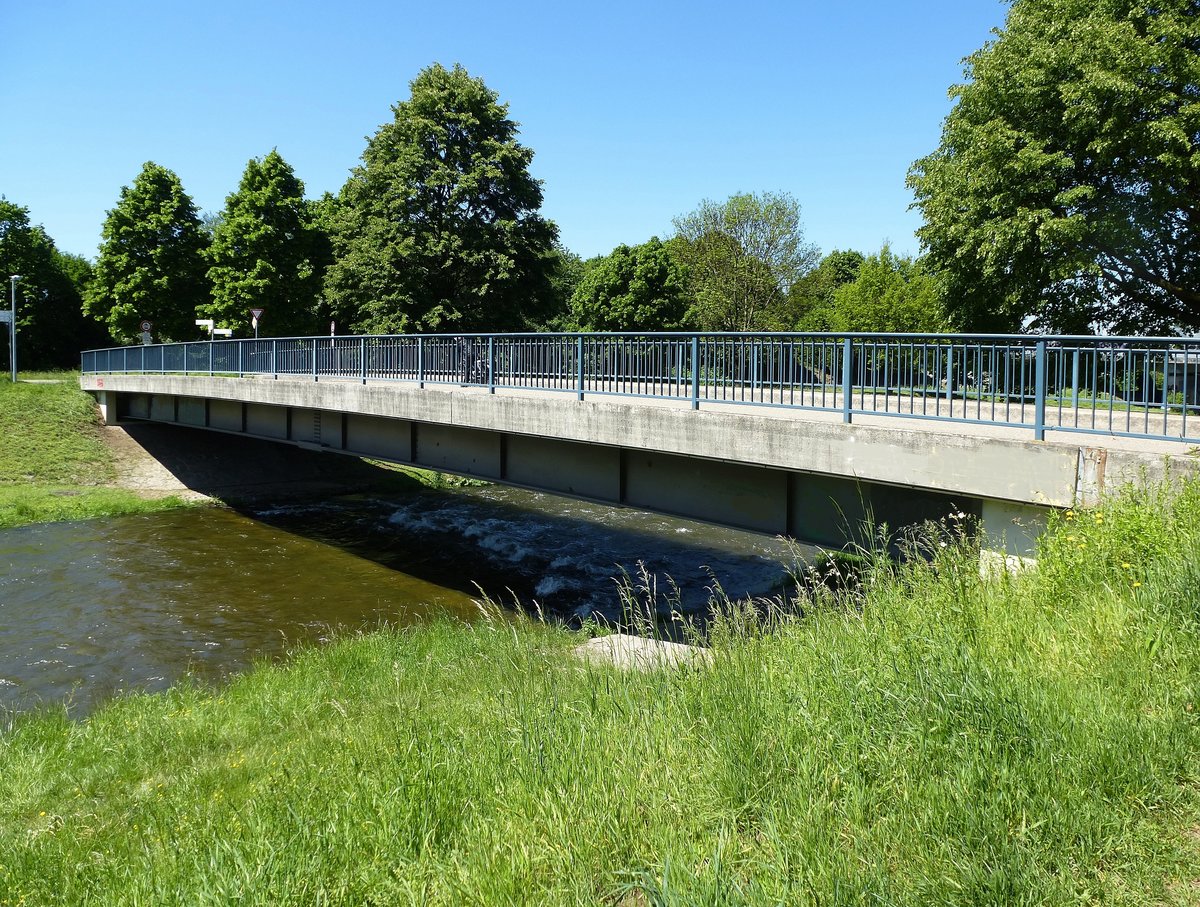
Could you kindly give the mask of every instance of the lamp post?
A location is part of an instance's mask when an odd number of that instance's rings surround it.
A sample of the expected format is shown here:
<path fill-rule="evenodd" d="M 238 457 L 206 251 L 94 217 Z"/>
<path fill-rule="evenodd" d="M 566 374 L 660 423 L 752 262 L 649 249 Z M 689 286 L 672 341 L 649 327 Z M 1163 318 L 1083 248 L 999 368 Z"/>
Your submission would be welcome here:
<path fill-rule="evenodd" d="M 10 330 L 10 356 L 11 380 L 14 385 L 17 381 L 16 336 L 17 325 L 16 320 L 16 287 L 21 275 L 10 275 L 11 289 Z"/>

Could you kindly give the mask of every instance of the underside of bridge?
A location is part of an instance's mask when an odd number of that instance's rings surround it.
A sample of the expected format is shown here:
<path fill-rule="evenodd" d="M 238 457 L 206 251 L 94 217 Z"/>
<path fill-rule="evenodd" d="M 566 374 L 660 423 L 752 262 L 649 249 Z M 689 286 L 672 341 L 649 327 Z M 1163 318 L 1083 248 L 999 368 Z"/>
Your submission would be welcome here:
<path fill-rule="evenodd" d="M 866 542 L 872 526 L 883 524 L 894 531 L 959 512 L 983 521 L 992 539 L 991 547 L 1009 556 L 1028 557 L 1044 524 L 1046 507 L 1025 502 L 1001 501 L 967 493 L 918 487 L 646 448 L 632 425 L 624 433 L 629 444 L 603 443 L 349 411 L 182 394 L 94 390 L 107 422 L 147 421 L 289 443 L 306 449 L 377 459 L 516 485 L 544 491 L 693 518 L 774 535 L 784 535 L 830 547 Z"/>

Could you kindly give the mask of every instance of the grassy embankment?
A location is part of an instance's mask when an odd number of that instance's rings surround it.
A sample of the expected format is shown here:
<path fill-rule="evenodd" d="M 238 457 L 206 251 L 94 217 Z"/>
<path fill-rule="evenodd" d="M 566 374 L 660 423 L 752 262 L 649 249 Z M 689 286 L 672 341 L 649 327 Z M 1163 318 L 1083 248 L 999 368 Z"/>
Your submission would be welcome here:
<path fill-rule="evenodd" d="M 78 389 L 78 373 L 21 373 L 23 381 L 14 385 L 6 378 L 0 378 L 0 529 L 38 522 L 71 520 L 157 511 L 195 505 L 177 496 L 147 496 L 111 485 L 116 475 L 113 455 L 101 439 L 102 428 L 91 397 Z M 363 470 L 347 475 L 348 487 L 365 484 L 380 491 L 403 491 L 422 487 L 443 488 L 482 483 L 423 470 L 367 460 L 376 470 L 374 476 Z M 60 381 L 50 385 L 22 383 L 34 377 Z"/>
<path fill-rule="evenodd" d="M 22 719 L 0 739 L 0 904 L 961 904 L 1196 903 L 1200 896 L 1200 631 L 1200 487 L 1192 484 L 1175 497 L 1129 496 L 1096 512 L 1067 515 L 1050 530 L 1038 571 L 1002 581 L 981 582 L 972 551 L 949 536 L 934 561 L 877 571 L 862 592 L 809 602 L 803 618 L 725 618 L 713 630 L 713 665 L 638 674 L 579 664 L 565 653 L 578 637 L 528 621 L 498 618 L 467 627 L 447 622 L 348 639 L 251 672 L 217 692 L 189 688 L 117 701 L 78 725 L 54 715 Z"/>
<path fill-rule="evenodd" d="M 78 376 L 72 372 L 41 375 L 21 374 L 24 379 L 33 377 L 61 379 L 63 383 L 48 384 L 12 383 L 6 377 L 0 380 L 0 529 L 28 523 L 76 519 L 160 510 L 183 505 L 178 496 L 151 500 L 122 489 L 107 486 L 115 477 L 112 455 L 101 439 L 99 423 L 92 398 L 78 389 Z"/>

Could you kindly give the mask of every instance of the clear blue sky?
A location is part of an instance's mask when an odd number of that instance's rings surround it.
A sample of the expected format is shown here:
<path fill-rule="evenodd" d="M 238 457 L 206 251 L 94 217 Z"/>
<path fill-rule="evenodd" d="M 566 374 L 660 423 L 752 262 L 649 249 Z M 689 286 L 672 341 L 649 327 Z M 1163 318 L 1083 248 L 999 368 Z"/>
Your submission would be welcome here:
<path fill-rule="evenodd" d="M 0 193 L 27 208 L 63 250 L 95 257 L 106 212 L 148 159 L 173 169 L 201 210 L 219 211 L 250 159 L 278 148 L 313 196 L 338 190 L 393 104 L 407 97 L 409 81 L 426 65 L 460 63 L 498 92 L 534 153 L 533 173 L 544 182 L 544 213 L 558 223 L 565 246 L 586 257 L 670 233 L 672 218 L 740 191 L 787 191 L 801 203 L 807 238 L 822 249 L 876 250 L 886 238 L 899 253 L 918 252 L 905 174 L 913 160 L 935 149 L 949 104 L 946 90 L 962 77 L 961 61 L 1002 24 L 1008 7 L 997 0 L 656 2 L 418 3 L 377 0 L 206 0 L 202 3 L 130 0 L 0 0 Z"/>

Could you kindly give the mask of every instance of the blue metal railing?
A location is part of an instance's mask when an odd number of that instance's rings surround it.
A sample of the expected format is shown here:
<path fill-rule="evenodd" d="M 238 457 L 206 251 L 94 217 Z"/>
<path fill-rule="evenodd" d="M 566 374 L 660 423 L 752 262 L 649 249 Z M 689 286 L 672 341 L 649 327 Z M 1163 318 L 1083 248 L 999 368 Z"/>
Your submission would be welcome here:
<path fill-rule="evenodd" d="M 473 386 L 496 389 L 558 391 L 584 397 L 602 395 L 677 400 L 692 406 L 728 404 L 794 408 L 837 413 L 848 423 L 858 414 L 1025 427 L 1040 441 L 1048 430 L 1200 442 L 1195 425 L 1200 411 L 1200 339 L 1074 336 L 911 334 L 657 333 L 350 336 L 227 340 L 124 347 L 83 352 L 83 372 L 292 377 Z"/>

